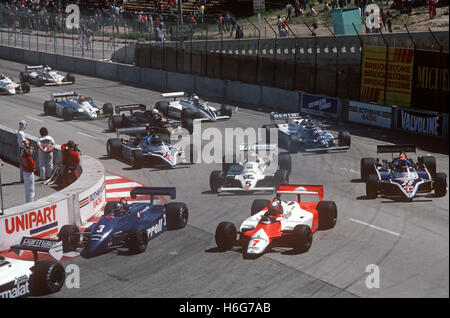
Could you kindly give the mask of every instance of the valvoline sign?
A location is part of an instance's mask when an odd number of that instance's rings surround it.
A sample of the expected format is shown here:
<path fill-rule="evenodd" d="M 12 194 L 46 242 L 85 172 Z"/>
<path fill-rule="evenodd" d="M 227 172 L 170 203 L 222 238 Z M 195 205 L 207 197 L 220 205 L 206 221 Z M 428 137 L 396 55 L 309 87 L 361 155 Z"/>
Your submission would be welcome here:
<path fill-rule="evenodd" d="M 331 117 L 336 118 L 338 113 L 338 99 L 324 96 L 303 93 L 302 96 L 301 111 L 304 113 L 325 117 Z"/>
<path fill-rule="evenodd" d="M 0 218 L 0 250 L 9 249 L 10 246 L 20 241 L 23 236 L 29 236 L 39 238 L 45 238 L 57 234 L 59 230 L 63 225 L 68 224 L 68 205 L 67 200 L 64 200 L 53 203 L 31 210 L 25 212 L 12 215 L 5 215 Z"/>

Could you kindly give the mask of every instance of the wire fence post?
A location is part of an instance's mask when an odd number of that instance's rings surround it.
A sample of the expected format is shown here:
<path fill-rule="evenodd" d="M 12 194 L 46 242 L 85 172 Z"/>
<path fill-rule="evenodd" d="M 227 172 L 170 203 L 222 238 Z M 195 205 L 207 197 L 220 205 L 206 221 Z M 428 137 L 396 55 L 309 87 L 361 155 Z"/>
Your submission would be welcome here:
<path fill-rule="evenodd" d="M 258 82 L 259 78 L 259 72 L 260 64 L 259 58 L 260 50 L 260 39 L 261 33 L 259 28 L 249 19 L 247 19 L 250 24 L 258 31 L 258 37 L 257 48 L 257 52 L 256 59 L 257 57 L 256 70 L 256 75 L 255 73 L 256 78 L 256 82 Z"/>
<path fill-rule="evenodd" d="M 268 19 L 264 18 L 265 22 L 269 25 L 270 29 L 274 32 L 275 36 L 274 45 L 274 57 L 273 80 L 273 87 L 277 86 L 276 85 L 276 72 L 277 66 L 276 68 L 277 62 L 277 45 L 278 35 L 277 33 L 272 26 L 267 20 Z"/>
<path fill-rule="evenodd" d="M 335 96 L 338 97 L 338 93 L 339 77 L 339 51 L 340 49 L 338 40 L 335 34 L 329 27 L 327 24 L 325 24 L 326 28 L 327 28 L 334 38 L 336 43 L 336 68 L 335 87 Z"/>
<path fill-rule="evenodd" d="M 206 33 L 205 50 L 205 55 L 206 53 L 205 57 L 206 59 L 205 63 L 206 61 L 205 70 L 205 76 L 208 77 L 208 28 L 206 23 Z M 204 22 L 203 20 L 202 23 Z M 204 23 L 203 25 L 205 25 Z"/>
<path fill-rule="evenodd" d="M 293 34 L 295 40 L 294 51 L 294 69 L 292 89 L 295 90 L 296 88 L 297 67 L 297 52 L 298 50 L 297 39 L 296 35 L 287 23 L 286 24 L 287 26 L 289 31 Z"/>
<path fill-rule="evenodd" d="M 318 40 L 316 34 L 309 26 L 305 21 L 304 23 L 315 38 L 314 51 L 314 89 L 314 93 L 317 93 L 317 60 L 318 56 L 317 52 L 318 46 Z"/>
<path fill-rule="evenodd" d="M 71 36 L 72 44 L 72 56 L 74 56 L 74 29 L 72 26 L 72 38 Z"/>
<path fill-rule="evenodd" d="M 104 44 L 105 40 L 104 33 L 104 21 L 102 18 L 102 59 L 104 62 L 105 58 L 105 51 Z"/>
<path fill-rule="evenodd" d="M 357 35 L 360 42 L 360 48 L 361 46 L 360 53 L 360 86 L 361 84 L 362 71 L 363 61 L 363 56 L 364 44 L 360 35 L 354 23 L 352 23 L 352 25 L 355 31 L 356 35 Z M 361 99 L 361 88 L 360 90 L 359 99 L 360 101 Z"/>
<path fill-rule="evenodd" d="M 428 27 L 428 29 L 434 40 L 438 45 L 440 50 L 441 53 L 443 51 L 443 47 L 436 37 L 432 31 L 430 27 Z"/>

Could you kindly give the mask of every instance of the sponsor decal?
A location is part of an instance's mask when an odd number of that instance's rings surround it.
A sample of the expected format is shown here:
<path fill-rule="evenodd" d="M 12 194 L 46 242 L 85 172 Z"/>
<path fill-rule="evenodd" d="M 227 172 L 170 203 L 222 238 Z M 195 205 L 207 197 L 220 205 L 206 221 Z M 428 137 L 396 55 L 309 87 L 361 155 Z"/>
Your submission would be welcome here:
<path fill-rule="evenodd" d="M 159 221 L 147 229 L 147 231 L 149 238 L 151 238 L 158 235 L 158 234 L 162 233 L 166 225 L 166 216 L 164 213 L 163 217 L 158 220 Z"/>
<path fill-rule="evenodd" d="M 349 101 L 348 114 L 349 121 L 354 122 L 376 126 L 386 128 L 391 128 L 392 108 L 390 107 L 372 104 L 353 101 Z"/>
<path fill-rule="evenodd" d="M 54 228 L 58 226 L 58 222 L 56 216 L 57 203 L 46 207 L 33 211 L 27 212 L 22 214 L 4 218 L 5 231 L 8 235 L 28 230 L 30 231 L 30 235 L 34 235 L 47 230 Z"/>
<path fill-rule="evenodd" d="M 337 117 L 338 107 L 338 101 L 336 98 L 332 98 L 321 96 L 309 94 L 302 94 L 302 112 L 307 113 L 312 115 L 325 116 Z"/>
<path fill-rule="evenodd" d="M 0 287 L 0 298 L 17 298 L 26 296 L 30 294 L 29 283 L 29 279 L 27 275 L 24 275 L 19 277 L 15 278 L 14 282 L 7 284 L 2 287 Z"/>
<path fill-rule="evenodd" d="M 442 128 L 443 124 L 443 115 L 437 115 L 402 109 L 398 109 L 398 112 L 396 128 L 418 134 L 434 136 L 438 137 L 443 136 L 443 132 Z"/>

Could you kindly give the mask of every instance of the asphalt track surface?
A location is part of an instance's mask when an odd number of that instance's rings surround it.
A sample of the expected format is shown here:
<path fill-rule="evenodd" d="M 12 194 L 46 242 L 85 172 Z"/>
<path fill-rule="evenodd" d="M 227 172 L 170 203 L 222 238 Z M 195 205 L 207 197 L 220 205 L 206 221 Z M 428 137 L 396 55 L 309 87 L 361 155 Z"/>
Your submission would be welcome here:
<path fill-rule="evenodd" d="M 287 251 L 274 251 L 254 260 L 244 260 L 239 249 L 219 253 L 214 242 L 215 227 L 222 221 L 232 221 L 238 226 L 249 214 L 252 201 L 257 198 L 272 199 L 272 194 L 246 195 L 218 195 L 209 193 L 209 173 L 220 168 L 220 164 L 196 164 L 161 170 L 150 167 L 135 170 L 123 162 L 106 157 L 105 140 L 116 135 L 107 131 L 107 120 L 65 122 L 60 118 L 44 116 L 42 104 L 57 87 L 32 88 L 30 95 L 0 96 L 1 124 L 17 129 L 19 120 L 24 119 L 28 122 L 27 133 L 36 134 L 41 126 L 46 126 L 59 145 L 70 139 L 76 140 L 83 152 L 101 160 L 107 170 L 151 186 L 177 186 L 177 201 L 186 202 L 190 212 L 189 224 L 184 230 L 166 232 L 150 242 L 145 253 L 136 256 L 115 251 L 90 259 L 76 258 L 68 262 L 80 265 L 81 289 L 63 289 L 50 297 L 376 297 L 449 297 L 449 197 L 438 198 L 423 195 L 408 203 L 381 197 L 374 200 L 365 199 L 365 185 L 359 182 L 360 158 L 369 156 L 376 157 L 376 144 L 416 142 L 419 147 L 417 155 L 432 154 L 436 156 L 438 171 L 449 173 L 448 143 L 384 130 L 337 122 L 331 123 L 330 131 L 347 128 L 352 135 L 352 146 L 348 152 L 317 154 L 293 154 L 293 166 L 290 183 L 323 184 L 325 188 L 325 200 L 335 200 L 338 207 L 338 222 L 334 229 L 314 233 L 312 249 L 308 253 L 293 255 Z M 115 104 L 140 103 L 152 105 L 159 100 L 160 93 L 143 88 L 124 85 L 120 83 L 83 76 L 76 76 L 76 85 L 62 89 L 75 90 L 101 104 L 108 102 Z M 259 127 L 269 121 L 268 114 L 240 107 L 230 120 L 204 125 L 204 127 Z M 370 264 L 378 264 L 380 271 L 380 288 L 370 289 L 366 288 L 366 267 Z M 23 65 L 0 60 L 0 71 L 13 76 L 23 69 Z"/>

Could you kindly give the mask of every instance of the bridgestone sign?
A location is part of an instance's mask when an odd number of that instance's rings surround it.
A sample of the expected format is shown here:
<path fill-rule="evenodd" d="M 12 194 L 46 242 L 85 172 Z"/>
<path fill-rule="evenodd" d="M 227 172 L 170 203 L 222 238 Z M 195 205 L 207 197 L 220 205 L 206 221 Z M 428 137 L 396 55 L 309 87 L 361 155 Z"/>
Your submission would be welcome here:
<path fill-rule="evenodd" d="M 265 0 L 253 0 L 253 12 L 254 14 L 261 13 L 265 12 Z"/>

